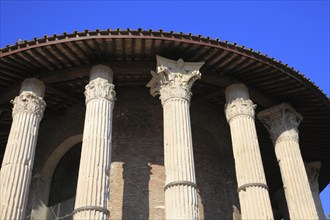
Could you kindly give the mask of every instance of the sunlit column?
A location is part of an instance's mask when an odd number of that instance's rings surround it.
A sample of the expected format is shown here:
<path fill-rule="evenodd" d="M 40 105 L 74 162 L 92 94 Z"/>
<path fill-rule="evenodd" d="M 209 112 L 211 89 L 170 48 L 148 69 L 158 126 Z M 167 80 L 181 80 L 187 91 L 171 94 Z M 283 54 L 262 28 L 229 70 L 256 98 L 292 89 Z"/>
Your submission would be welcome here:
<path fill-rule="evenodd" d="M 292 219 L 318 219 L 317 211 L 314 203 L 302 157 L 299 146 L 298 127 L 302 119 L 301 115 L 295 111 L 291 105 L 287 103 L 282 103 L 282 104 L 274 106 L 259 113 L 258 117 L 262 122 L 269 132 L 275 148 L 276 155 L 279 165 L 284 186 L 283 186 L 288 207 L 291 220 Z"/>
<path fill-rule="evenodd" d="M 40 121 L 41 121 L 46 104 L 43 98 L 45 90 L 45 86 L 43 82 L 33 78 L 25 79 L 21 86 L 20 95 L 13 100 L 13 120 L 2 164 L 0 175 L 0 219 L 23 219 L 25 216 L 25 212 L 30 185 L 34 159 Z"/>
<path fill-rule="evenodd" d="M 86 100 L 86 112 L 82 148 L 77 188 L 74 215 L 74 219 L 109 219 L 109 213 L 107 206 L 109 198 L 109 190 L 110 192 L 109 182 L 111 159 L 111 147 L 112 125 L 112 115 L 115 99 L 114 85 L 112 83 L 113 76 L 112 71 L 109 67 L 102 65 L 98 65 L 91 68 L 90 81 L 86 88 L 85 94 Z"/>
<path fill-rule="evenodd" d="M 157 55 L 157 68 L 156 72 L 152 72 L 153 77 L 147 86 L 150 87 L 150 91 L 153 96 L 160 94 L 160 98 L 162 102 L 164 121 L 164 151 L 166 176 L 165 191 L 165 207 L 166 219 L 199 219 L 199 215 L 197 195 L 197 190 L 194 163 L 192 139 L 189 107 L 191 96 L 191 88 L 195 80 L 200 78 L 199 68 L 205 63 L 197 63 L 183 62 L 182 58 L 177 61 L 166 59 Z"/>
<path fill-rule="evenodd" d="M 248 88 L 242 84 L 233 84 L 226 88 L 226 100 L 225 111 L 227 120 L 230 126 L 233 150 L 235 162 L 236 175 L 238 187 L 237 193 L 238 192 L 241 208 L 241 213 L 242 219 L 274 219 L 271 205 L 261 157 L 254 119 L 255 113 L 255 106 L 249 98 Z"/>

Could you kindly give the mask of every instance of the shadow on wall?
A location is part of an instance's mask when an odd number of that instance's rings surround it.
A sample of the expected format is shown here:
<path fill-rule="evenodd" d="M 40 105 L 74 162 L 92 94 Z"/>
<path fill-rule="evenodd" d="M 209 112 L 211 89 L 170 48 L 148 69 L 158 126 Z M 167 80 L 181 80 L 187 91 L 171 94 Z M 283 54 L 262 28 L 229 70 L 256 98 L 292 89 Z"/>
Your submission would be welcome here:
<path fill-rule="evenodd" d="M 194 136 L 194 152 L 197 184 L 201 201 L 199 205 L 201 213 L 202 219 L 233 219 L 232 206 L 234 205 L 239 208 L 239 204 L 235 188 L 237 187 L 233 159 L 231 155 L 229 142 L 224 140 L 219 147 L 219 144 L 212 134 L 204 129 L 199 128 L 195 130 L 200 134 Z"/>
<path fill-rule="evenodd" d="M 158 207 L 164 206 L 164 169 L 162 131 L 162 109 L 158 100 L 153 98 L 145 88 L 135 88 L 133 93 L 130 89 L 123 89 L 117 88 L 117 93 L 120 97 L 116 103 L 116 108 L 114 109 L 113 128 L 113 138 L 112 159 L 110 183 L 110 219 L 164 219 L 164 210 Z"/>
<path fill-rule="evenodd" d="M 123 164 L 123 175 L 124 183 L 123 194 L 122 215 L 122 219 L 149 219 L 149 183 L 151 172 L 151 167 L 144 161 L 130 161 Z"/>
<path fill-rule="evenodd" d="M 233 205 L 239 209 L 240 209 L 239 202 L 236 190 L 237 186 L 234 161 L 230 134 L 230 130 L 223 113 L 209 109 L 207 109 L 202 105 L 195 105 L 191 110 L 192 127 L 194 154 L 197 185 L 199 190 L 201 219 L 233 219 Z"/>

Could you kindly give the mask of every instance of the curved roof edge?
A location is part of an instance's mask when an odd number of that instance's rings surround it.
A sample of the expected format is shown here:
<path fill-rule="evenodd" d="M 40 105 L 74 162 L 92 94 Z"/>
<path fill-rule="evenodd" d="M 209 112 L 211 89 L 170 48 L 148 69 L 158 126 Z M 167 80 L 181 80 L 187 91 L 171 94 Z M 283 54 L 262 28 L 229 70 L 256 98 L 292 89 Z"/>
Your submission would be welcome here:
<path fill-rule="evenodd" d="M 75 31 L 69 34 L 65 32 L 59 35 L 55 34 L 51 36 L 46 35 L 42 38 L 35 37 L 33 40 L 20 40 L 13 45 L 8 45 L 4 48 L 0 48 L 0 58 L 23 51 L 38 47 L 71 41 L 95 38 L 145 38 L 162 39 L 178 41 L 182 41 L 188 43 L 192 43 L 212 47 L 217 47 L 232 52 L 254 59 L 271 66 L 289 75 L 299 81 L 305 86 L 310 88 L 310 90 L 322 99 L 330 109 L 330 99 L 320 87 L 303 74 L 291 67 L 274 58 L 266 56 L 268 54 L 262 54 L 258 51 L 255 51 L 251 48 L 247 48 L 244 46 L 240 46 L 235 43 L 231 43 L 227 41 L 222 41 L 219 39 L 212 39 L 209 37 L 204 37 L 200 35 L 185 34 L 182 32 L 176 33 L 172 31 L 168 32 L 161 30 L 155 31 L 151 29 L 145 30 L 139 28 L 136 30 L 118 28 L 114 30 L 109 29 L 105 30 L 97 29 L 93 31 L 87 30 L 81 32 Z"/>

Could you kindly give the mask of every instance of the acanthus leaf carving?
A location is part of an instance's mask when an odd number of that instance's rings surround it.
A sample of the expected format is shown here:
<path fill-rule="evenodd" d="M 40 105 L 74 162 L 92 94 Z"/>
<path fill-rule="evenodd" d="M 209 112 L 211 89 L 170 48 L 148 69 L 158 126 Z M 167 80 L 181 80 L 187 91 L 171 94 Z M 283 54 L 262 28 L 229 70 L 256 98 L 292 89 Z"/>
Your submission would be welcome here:
<path fill-rule="evenodd" d="M 17 113 L 20 113 L 24 112 L 29 113 L 37 115 L 40 119 L 41 120 L 42 119 L 44 110 L 45 110 L 46 104 L 42 97 L 39 96 L 32 92 L 22 92 L 20 95 L 15 97 L 11 102 L 13 105 L 13 116 L 14 118 Z"/>
<path fill-rule="evenodd" d="M 274 106 L 258 113 L 258 119 L 262 122 L 269 132 L 272 140 L 274 144 L 278 143 L 284 140 L 292 140 L 298 142 L 299 140 L 299 134 L 298 127 L 300 123 L 303 118 L 302 115 L 295 111 L 295 109 L 288 103 L 282 103 L 282 104 Z"/>
<path fill-rule="evenodd" d="M 105 99 L 111 102 L 113 102 L 115 101 L 116 93 L 114 90 L 114 85 L 110 83 L 106 80 L 101 78 L 97 78 L 89 82 L 90 83 L 86 85 L 85 89 L 85 93 L 84 93 L 86 98 L 85 100 L 86 104 L 90 101 L 94 99 Z"/>
<path fill-rule="evenodd" d="M 248 99 L 238 98 L 231 101 L 231 102 L 225 105 L 225 108 L 226 118 L 228 122 L 228 123 L 234 118 L 238 116 L 242 116 L 243 115 L 252 117 L 254 120 L 256 105 L 250 100 Z"/>
<path fill-rule="evenodd" d="M 201 77 L 200 68 L 204 63 L 198 63 L 184 62 L 181 58 L 177 61 L 170 60 L 159 56 L 157 56 L 157 65 L 156 72 L 151 70 L 153 77 L 146 87 L 150 87 L 150 92 L 152 96 L 159 95 L 163 105 L 169 98 L 180 98 L 190 101 L 192 95 L 191 88 L 194 82 Z"/>

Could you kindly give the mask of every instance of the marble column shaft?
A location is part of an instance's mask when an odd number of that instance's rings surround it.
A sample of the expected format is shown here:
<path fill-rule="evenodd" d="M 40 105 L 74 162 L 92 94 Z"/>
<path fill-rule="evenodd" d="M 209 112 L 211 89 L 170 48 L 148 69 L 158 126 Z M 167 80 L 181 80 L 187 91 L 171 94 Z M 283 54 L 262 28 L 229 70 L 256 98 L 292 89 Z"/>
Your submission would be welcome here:
<path fill-rule="evenodd" d="M 325 214 L 321 201 L 319 193 L 319 185 L 318 181 L 319 173 L 321 166 L 321 162 L 319 161 L 315 161 L 311 162 L 306 162 L 305 165 L 306 170 L 310 186 L 313 198 L 317 211 L 319 219 L 326 219 Z"/>
<path fill-rule="evenodd" d="M 254 113 L 255 106 L 249 98 L 248 89 L 242 84 L 233 84 L 226 89 L 226 97 L 227 103 L 225 106 L 225 111 L 227 120 L 230 126 L 232 140 L 232 144 L 235 162 L 236 173 L 238 188 L 238 192 L 241 208 L 241 213 L 242 219 L 274 219 L 269 196 L 268 189 L 264 172 L 254 120 L 255 111 Z"/>
<path fill-rule="evenodd" d="M 183 62 L 182 58 L 177 61 L 170 60 L 157 56 L 157 72 L 152 72 L 153 77 L 147 86 L 152 88 L 150 90 L 153 96 L 160 94 L 160 98 L 163 106 L 164 126 L 164 150 L 166 178 L 165 187 L 165 209 L 166 219 L 199 219 L 199 215 L 197 191 L 194 163 L 190 116 L 189 108 L 191 95 L 191 87 L 194 81 L 201 77 L 199 69 L 204 63 L 191 63 Z"/>
<path fill-rule="evenodd" d="M 275 106 L 260 112 L 258 116 L 268 130 L 271 138 L 275 147 L 275 152 L 279 165 L 282 178 L 285 195 L 291 219 L 318 219 L 316 208 L 313 199 L 301 154 L 299 146 L 298 131 L 298 127 L 302 119 L 302 116 L 294 110 L 290 104 L 286 103 L 282 103 L 282 104 Z"/>
<path fill-rule="evenodd" d="M 45 89 L 45 85 L 42 81 L 32 78 L 30 78 L 23 81 L 21 88 L 20 95 L 13 100 L 13 119 L 2 164 L 0 175 L 0 219 L 21 219 L 25 218 L 25 212 L 30 185 L 38 133 L 40 121 L 41 121 L 46 104 L 43 98 Z"/>
<path fill-rule="evenodd" d="M 112 114 L 114 105 L 115 97 L 114 85 L 112 83 L 112 71 L 109 67 L 102 65 L 98 65 L 91 68 L 90 81 L 86 88 L 85 94 L 86 98 L 86 112 L 82 148 L 79 171 L 76 197 L 74 214 L 73 219 L 109 219 L 109 212 L 107 207 L 110 189 L 109 182 L 111 159 L 111 147 L 112 125 Z"/>

